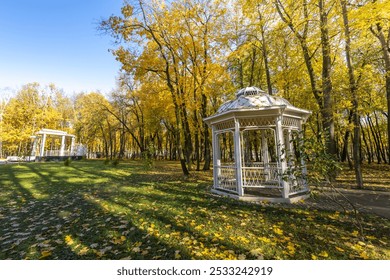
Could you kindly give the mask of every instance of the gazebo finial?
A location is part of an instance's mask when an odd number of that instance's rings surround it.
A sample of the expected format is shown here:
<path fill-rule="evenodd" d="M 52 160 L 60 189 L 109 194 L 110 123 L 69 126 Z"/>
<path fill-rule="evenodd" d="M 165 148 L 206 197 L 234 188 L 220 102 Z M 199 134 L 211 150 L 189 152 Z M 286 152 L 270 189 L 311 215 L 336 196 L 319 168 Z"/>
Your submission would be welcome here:
<path fill-rule="evenodd" d="M 246 87 L 237 91 L 235 95 L 236 95 L 236 97 L 242 96 L 242 95 L 246 96 L 253 95 L 265 94 L 265 91 L 264 91 L 257 87 L 251 86 L 253 87 Z"/>

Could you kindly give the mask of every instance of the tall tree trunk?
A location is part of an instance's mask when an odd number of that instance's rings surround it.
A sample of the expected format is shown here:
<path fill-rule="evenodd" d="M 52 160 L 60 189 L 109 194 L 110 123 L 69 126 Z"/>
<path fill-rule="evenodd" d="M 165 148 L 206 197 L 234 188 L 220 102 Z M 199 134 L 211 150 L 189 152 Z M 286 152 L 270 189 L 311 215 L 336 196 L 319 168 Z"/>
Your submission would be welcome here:
<path fill-rule="evenodd" d="M 201 94 L 201 116 L 203 119 L 207 117 L 207 106 L 208 102 L 207 97 L 205 93 L 204 88 L 208 74 L 207 74 L 209 62 L 209 58 L 208 45 L 209 47 L 208 34 L 209 30 L 207 24 L 205 26 L 203 40 L 203 63 L 202 76 L 202 80 L 200 88 Z M 207 124 L 203 120 L 204 148 L 204 161 L 203 171 L 210 170 L 211 160 L 211 148 L 209 128 Z"/>
<path fill-rule="evenodd" d="M 180 89 L 182 95 L 180 107 L 181 124 L 181 128 L 183 133 L 184 143 L 184 149 L 185 161 L 189 170 L 191 170 L 191 160 L 193 149 L 191 135 L 190 127 L 188 119 L 187 111 L 187 107 L 184 98 L 184 91 Z"/>
<path fill-rule="evenodd" d="M 240 88 L 244 88 L 244 79 L 243 66 L 243 62 L 239 59 L 237 60 L 238 66 L 238 70 L 239 74 L 238 78 L 239 80 L 238 79 L 239 86 Z"/>
<path fill-rule="evenodd" d="M 100 128 L 102 133 L 103 141 L 105 156 L 108 160 L 109 157 L 109 153 L 108 140 L 106 138 L 104 131 L 105 131 L 103 127 L 100 124 Z"/>
<path fill-rule="evenodd" d="M 322 57 L 322 82 L 323 104 L 323 109 L 322 113 L 323 119 L 323 127 L 327 134 L 326 145 L 328 153 L 332 155 L 336 155 L 336 150 L 335 133 L 333 113 L 332 91 L 331 72 L 331 66 L 330 45 L 328 27 L 328 20 L 326 8 L 324 6 L 324 0 L 319 0 L 318 4 L 320 15 L 320 29 L 321 35 Z"/>
<path fill-rule="evenodd" d="M 291 15 L 287 14 L 286 10 L 280 1 L 281 0 L 276 0 L 275 4 L 277 11 L 281 18 L 287 25 L 294 34 L 298 40 L 301 48 L 307 70 L 309 76 L 311 89 L 315 99 L 322 113 L 324 105 L 321 96 L 321 91 L 317 87 L 317 81 L 315 75 L 314 68 L 312 62 L 312 56 L 309 50 L 309 47 L 307 41 L 308 25 L 309 23 L 307 5 L 307 0 L 303 0 L 303 9 L 305 18 L 304 29 L 302 34 L 297 30 L 294 24 L 291 19 Z"/>
<path fill-rule="evenodd" d="M 261 42 L 262 46 L 262 53 L 264 61 L 264 66 L 266 75 L 267 89 L 269 95 L 272 95 L 272 88 L 270 72 L 269 65 L 268 57 L 268 53 L 265 36 L 265 32 L 263 20 L 263 16 L 258 6 L 258 10 L 260 25 Z"/>
<path fill-rule="evenodd" d="M 177 103 L 177 99 L 175 93 L 171 91 L 172 95 L 172 97 L 175 109 L 176 124 L 175 133 L 175 149 L 178 153 L 182 169 L 184 175 L 187 176 L 189 175 L 189 171 L 186 164 L 186 160 L 183 151 L 181 143 L 181 126 L 180 109 L 178 104 Z"/>
<path fill-rule="evenodd" d="M 348 148 L 349 138 L 350 134 L 350 130 L 348 128 L 347 131 L 345 133 L 343 143 L 344 143 L 342 152 L 340 158 L 341 162 L 345 162 L 347 158 Z M 349 126 L 352 122 L 352 114 L 353 116 L 352 110 L 349 111 L 348 120 L 348 124 Z"/>
<path fill-rule="evenodd" d="M 347 5 L 345 0 L 341 0 L 342 11 L 344 27 L 345 43 L 346 59 L 348 70 L 349 82 L 352 99 L 353 108 L 352 109 L 352 116 L 354 127 L 353 132 L 354 130 L 353 152 L 354 166 L 357 188 L 363 188 L 363 180 L 361 168 L 361 162 L 360 149 L 361 145 L 360 128 L 360 117 L 358 111 L 358 106 L 357 87 L 355 79 L 354 72 L 351 55 L 351 46 L 349 23 L 347 9 Z"/>
<path fill-rule="evenodd" d="M 331 155 L 336 156 L 336 147 L 334 127 L 333 110 L 332 97 L 331 68 L 330 45 L 328 31 L 327 14 L 325 9 L 323 0 L 319 0 L 320 23 L 321 41 L 323 62 L 322 69 L 322 92 L 317 87 L 317 82 L 312 61 L 312 56 L 310 52 L 307 40 L 307 36 L 309 27 L 309 13 L 307 0 L 303 0 L 303 10 L 304 18 L 303 31 L 299 32 L 293 22 L 291 17 L 287 12 L 280 0 L 275 0 L 275 4 L 277 11 L 281 18 L 295 35 L 299 42 L 302 50 L 305 63 L 308 73 L 312 92 L 317 103 L 320 109 L 322 120 L 322 127 L 327 133 L 326 145 L 327 151 Z M 334 178 L 336 174 L 332 174 Z"/>
<path fill-rule="evenodd" d="M 256 47 L 254 46 L 252 46 L 252 51 L 250 71 L 249 78 L 249 86 L 253 86 L 254 83 L 255 69 L 257 57 Z"/>
<path fill-rule="evenodd" d="M 387 161 L 386 150 L 382 139 L 380 125 L 376 111 L 374 111 L 375 121 L 377 129 L 376 128 L 378 138 L 378 142 L 380 146 L 380 149 L 383 161 L 386 163 L 387 163 Z"/>
<path fill-rule="evenodd" d="M 200 139 L 199 133 L 200 131 L 199 126 L 198 113 L 196 109 L 195 109 L 193 113 L 194 115 L 194 153 L 196 164 L 196 171 L 199 171 L 200 169 L 200 144 L 199 137 Z"/>
<path fill-rule="evenodd" d="M 379 137 L 378 137 L 370 116 L 368 115 L 367 114 L 367 119 L 371 132 L 371 133 L 373 137 L 374 142 L 376 151 L 377 163 L 379 164 L 381 163 L 382 155 L 381 157 L 382 152 L 381 151 L 381 147 L 379 141 Z"/>
<path fill-rule="evenodd" d="M 209 128 L 207 124 L 204 122 L 203 123 L 204 143 L 204 158 L 205 162 L 204 163 L 203 170 L 210 170 L 211 160 L 211 149 Z M 201 114 L 202 118 L 206 118 L 207 113 L 206 108 L 207 110 L 207 97 L 206 95 L 202 93 L 202 101 Z"/>
<path fill-rule="evenodd" d="M 390 27 L 386 30 L 384 30 L 382 25 L 378 22 L 375 27 L 370 28 L 372 32 L 378 39 L 380 43 L 384 62 L 385 62 L 385 85 L 387 101 L 387 132 L 388 138 L 387 149 L 386 153 L 388 156 L 388 161 L 390 164 Z M 388 34 L 386 39 L 385 32 Z"/>
<path fill-rule="evenodd" d="M 364 127 L 363 129 L 362 124 L 360 124 L 360 127 L 362 134 L 363 141 L 365 145 L 367 153 L 367 158 L 368 164 L 371 164 L 372 160 L 371 146 L 371 142 L 370 145 L 367 141 L 366 136 L 364 131 Z"/>

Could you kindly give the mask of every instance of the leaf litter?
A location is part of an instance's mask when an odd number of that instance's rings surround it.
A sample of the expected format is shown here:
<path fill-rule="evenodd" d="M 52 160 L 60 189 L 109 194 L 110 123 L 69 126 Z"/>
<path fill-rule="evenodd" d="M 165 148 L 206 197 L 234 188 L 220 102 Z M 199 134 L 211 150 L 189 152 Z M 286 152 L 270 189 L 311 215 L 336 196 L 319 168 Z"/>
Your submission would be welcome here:
<path fill-rule="evenodd" d="M 277 205 L 250 205 L 218 197 L 210 196 L 206 187 L 212 179 L 196 175 L 191 179 L 181 180 L 180 172 L 171 172 L 165 176 L 165 168 L 148 171 L 139 170 L 136 178 L 129 177 L 120 184 L 116 184 L 114 180 L 110 182 L 96 185 L 79 183 L 65 185 L 61 184 L 48 186 L 48 198 L 44 199 L 24 198 L 24 201 L 16 196 L 5 205 L 0 205 L 0 259 L 300 259 L 373 259 L 390 258 L 388 238 L 385 233 L 389 231 L 389 222 L 379 218 L 365 217 L 367 228 L 363 243 L 360 235 L 344 215 L 337 212 L 315 212 L 304 209 L 285 209 Z M 156 176 L 159 183 L 149 184 L 150 180 L 157 183 Z M 97 167 L 95 163 L 90 171 Z M 116 173 L 112 171 L 110 176 Z"/>

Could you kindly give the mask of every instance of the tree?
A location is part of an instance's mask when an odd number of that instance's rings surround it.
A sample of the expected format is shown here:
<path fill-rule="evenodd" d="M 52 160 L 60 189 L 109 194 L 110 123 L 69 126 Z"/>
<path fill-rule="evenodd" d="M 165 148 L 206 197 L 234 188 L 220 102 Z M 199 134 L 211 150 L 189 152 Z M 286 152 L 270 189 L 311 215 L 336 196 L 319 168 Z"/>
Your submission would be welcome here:
<path fill-rule="evenodd" d="M 323 130 L 327 132 L 325 140 L 327 144 L 327 152 L 335 156 L 336 150 L 333 111 L 332 93 L 330 45 L 328 26 L 328 16 L 329 10 L 326 9 L 323 0 L 318 0 L 319 16 L 319 24 L 322 54 L 322 80 L 319 81 L 315 72 L 313 62 L 315 51 L 311 51 L 308 39 L 310 28 L 314 28 L 310 25 L 311 20 L 309 16 L 317 13 L 309 8 L 312 3 L 307 0 L 303 0 L 301 14 L 297 14 L 294 3 L 290 2 L 283 4 L 281 0 L 276 0 L 275 5 L 278 13 L 283 22 L 289 27 L 298 40 L 303 54 L 304 60 L 310 80 L 311 89 L 321 113 Z M 318 82 L 322 82 L 322 91 L 318 87 Z"/>
<path fill-rule="evenodd" d="M 61 116 L 55 107 L 55 94 L 58 90 L 53 85 L 43 88 L 37 83 L 30 83 L 22 87 L 22 89 L 17 92 L 15 97 L 11 98 L 4 111 L 3 119 L 5 127 L 4 130 L 4 141 L 8 143 L 7 148 L 9 154 L 26 155 L 30 152 L 30 136 L 42 128 L 47 128 L 56 129 L 60 128 L 61 122 Z"/>
<path fill-rule="evenodd" d="M 157 80 L 165 86 L 164 92 L 169 93 L 175 122 L 170 128 L 173 132 L 175 143 L 175 150 L 178 152 L 184 174 L 188 175 L 191 169 L 193 154 L 199 170 L 201 142 L 203 145 L 205 164 L 203 169 L 209 169 L 211 159 L 209 129 L 206 124 L 200 122 L 208 115 L 209 93 L 207 89 L 212 81 L 208 78 L 214 76 L 210 71 L 215 70 L 219 71 L 223 68 L 212 66 L 217 60 L 215 54 L 219 53 L 218 43 L 215 38 L 218 30 L 217 19 L 224 14 L 218 2 L 202 1 L 175 1 L 168 5 L 148 4 L 140 1 L 136 4 L 140 14 L 134 14 L 134 7 L 126 3 L 122 9 L 122 17 L 112 16 L 101 24 L 102 28 L 113 36 L 121 38 L 131 47 L 135 43 L 143 41 L 143 48 L 138 54 L 122 46 L 112 52 L 123 65 L 122 70 L 134 75 L 135 80 L 142 81 L 153 81 Z"/>
<path fill-rule="evenodd" d="M 388 158 L 390 158 L 390 14 L 388 8 L 390 4 L 390 0 L 376 1 L 375 0 L 371 3 L 366 4 L 366 6 L 361 9 L 361 13 L 370 12 L 366 15 L 371 18 L 369 18 L 371 31 L 380 43 L 384 64 L 384 68 L 385 88 L 387 100 L 387 117 L 388 119 L 387 124 L 388 146 L 387 150 Z"/>
<path fill-rule="evenodd" d="M 306 134 L 326 143 L 326 152 L 343 161 L 353 158 L 357 180 L 357 185 L 361 185 L 359 166 L 363 160 L 385 162 L 389 161 L 389 105 L 380 101 L 387 98 L 387 52 L 389 20 L 388 11 L 385 7 L 389 0 L 365 1 L 343 1 L 304 0 L 296 2 L 290 0 L 222 1 L 190 0 L 177 0 L 167 2 L 143 1 L 125 2 L 120 15 L 111 17 L 101 22 L 101 28 L 115 38 L 119 44 L 112 52 L 118 61 L 122 62 L 122 74 L 131 80 L 132 88 L 120 89 L 109 100 L 110 115 L 116 120 L 116 141 L 121 144 L 116 149 L 123 151 L 127 137 L 135 149 L 155 151 L 169 150 L 169 158 L 181 160 L 183 172 L 188 175 L 192 168 L 200 170 L 202 160 L 206 171 L 210 164 L 210 130 L 201 119 L 214 113 L 223 101 L 233 98 L 232 94 L 239 88 L 251 85 L 255 85 L 286 98 L 295 106 L 310 109 L 313 113 L 305 127 Z"/>
<path fill-rule="evenodd" d="M 361 167 L 361 160 L 360 153 L 361 143 L 360 126 L 359 105 L 357 93 L 357 85 L 355 77 L 351 54 L 351 37 L 349 23 L 348 15 L 347 4 L 346 0 L 340 0 L 342 11 L 343 22 L 344 26 L 345 46 L 346 63 L 348 68 L 349 86 L 352 98 L 352 116 L 354 128 L 353 129 L 354 133 L 353 152 L 354 162 L 354 166 L 356 181 L 358 188 L 363 188 L 363 181 Z"/>
<path fill-rule="evenodd" d="M 100 93 L 92 92 L 87 94 L 83 93 L 79 94 L 75 97 L 75 122 L 74 127 L 76 136 L 79 140 L 81 142 L 87 145 L 88 151 L 102 153 L 107 158 L 112 158 L 114 149 L 114 132 L 117 127 L 117 124 L 114 118 L 109 116 L 104 106 L 110 107 L 107 99 Z"/>
<path fill-rule="evenodd" d="M 4 157 L 3 152 L 3 132 L 4 134 L 3 128 L 4 124 L 3 122 L 3 118 L 4 112 L 8 104 L 11 97 L 11 93 L 9 88 L 3 88 L 5 89 L 1 89 L 0 102 L 0 158 L 2 158 Z"/>

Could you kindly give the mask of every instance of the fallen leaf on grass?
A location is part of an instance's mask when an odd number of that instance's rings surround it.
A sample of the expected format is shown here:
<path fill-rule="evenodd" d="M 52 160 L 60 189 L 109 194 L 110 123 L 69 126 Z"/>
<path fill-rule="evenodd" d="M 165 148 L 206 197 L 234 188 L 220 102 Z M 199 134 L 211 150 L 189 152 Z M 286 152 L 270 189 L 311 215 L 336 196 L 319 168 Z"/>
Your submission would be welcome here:
<path fill-rule="evenodd" d="M 367 239 L 372 240 L 376 240 L 377 238 L 373 236 L 366 236 Z"/>
<path fill-rule="evenodd" d="M 40 259 L 41 259 L 45 258 L 51 255 L 52 253 L 49 251 L 43 251 L 42 250 Z"/>
<path fill-rule="evenodd" d="M 175 259 L 180 259 L 181 258 L 180 251 L 178 250 L 175 251 L 175 257 L 174 255 Z"/>
<path fill-rule="evenodd" d="M 368 256 L 367 253 L 364 251 L 363 251 L 360 253 L 360 257 L 366 260 L 370 258 Z"/>
<path fill-rule="evenodd" d="M 345 252 L 345 250 L 339 247 L 335 246 L 335 249 L 340 252 Z"/>
<path fill-rule="evenodd" d="M 111 242 L 114 244 L 122 244 L 126 241 L 126 237 L 122 235 L 120 238 L 113 238 L 115 239 Z"/>
<path fill-rule="evenodd" d="M 351 234 L 352 236 L 357 237 L 359 234 L 360 233 L 356 230 L 354 230 Z"/>
<path fill-rule="evenodd" d="M 140 247 L 134 247 L 132 250 L 132 251 L 137 253 L 141 251 Z"/>
<path fill-rule="evenodd" d="M 281 235 L 283 235 L 283 230 L 279 228 L 275 227 L 274 226 L 273 230 L 276 234 Z"/>
<path fill-rule="evenodd" d="M 322 251 L 319 255 L 320 256 L 326 258 L 329 256 L 327 252 L 326 251 Z"/>
<path fill-rule="evenodd" d="M 78 254 L 82 256 L 87 254 L 89 250 L 87 246 L 86 248 L 85 245 L 79 252 Z"/>
<path fill-rule="evenodd" d="M 65 241 L 67 245 L 72 245 L 74 242 L 71 236 L 69 235 L 68 234 L 65 238 Z"/>

